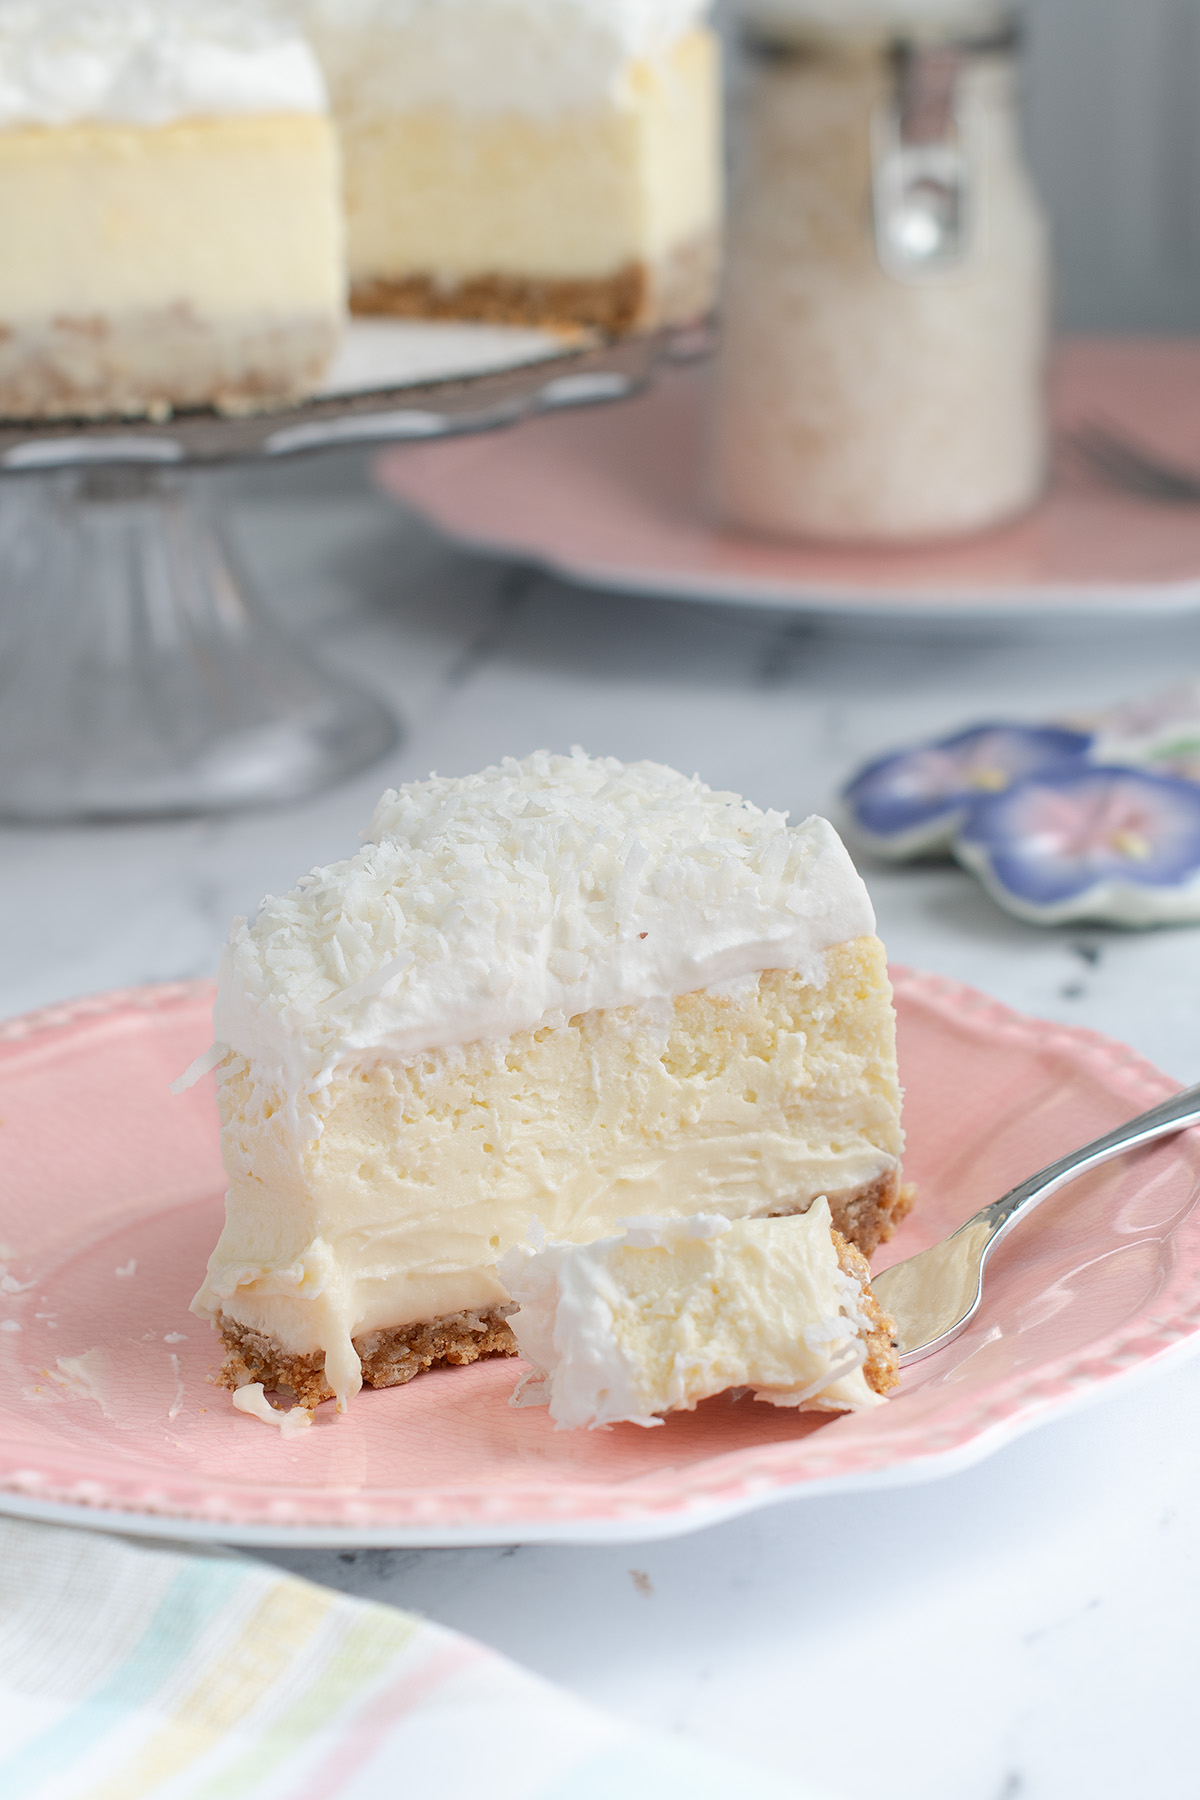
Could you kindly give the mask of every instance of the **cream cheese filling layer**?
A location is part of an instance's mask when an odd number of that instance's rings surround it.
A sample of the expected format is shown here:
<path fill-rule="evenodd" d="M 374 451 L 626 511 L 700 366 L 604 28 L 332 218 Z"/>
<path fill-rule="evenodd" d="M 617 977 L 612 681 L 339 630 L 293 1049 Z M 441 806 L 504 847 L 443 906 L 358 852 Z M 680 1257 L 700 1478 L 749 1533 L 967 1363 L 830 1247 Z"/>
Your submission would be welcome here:
<path fill-rule="evenodd" d="M 183 317 L 241 324 L 325 317 L 333 326 L 340 318 L 344 288 L 336 142 L 328 120 L 317 115 L 283 114 L 191 120 L 147 128 L 115 123 L 0 131 L 0 212 L 13 253 L 0 257 L 0 322 L 10 333 L 42 324 L 49 317 L 85 332 L 107 317 L 174 305 Z"/>
<path fill-rule="evenodd" d="M 329 1215 L 319 1236 L 256 1257 L 251 1233 L 228 1233 L 198 1298 L 197 1309 L 265 1331 L 293 1353 L 309 1353 L 371 1332 L 505 1304 L 509 1297 L 494 1268 L 497 1257 L 523 1240 L 532 1216 L 551 1234 L 583 1242 L 612 1230 L 624 1219 L 645 1215 L 651 1205 L 661 1217 L 676 1217 L 696 1208 L 747 1219 L 765 1212 L 764 1193 L 802 1205 L 819 1195 L 853 1192 L 893 1170 L 898 1159 L 863 1141 L 844 1148 L 801 1143 L 777 1133 L 743 1133 L 675 1148 L 669 1157 L 648 1150 L 640 1166 L 583 1172 L 533 1198 L 476 1197 L 441 1189 L 436 1162 L 428 1182 L 412 1183 L 390 1216 L 367 1219 L 348 1206 L 342 1219 Z M 377 1146 L 361 1143 L 360 1154 L 372 1155 Z"/>

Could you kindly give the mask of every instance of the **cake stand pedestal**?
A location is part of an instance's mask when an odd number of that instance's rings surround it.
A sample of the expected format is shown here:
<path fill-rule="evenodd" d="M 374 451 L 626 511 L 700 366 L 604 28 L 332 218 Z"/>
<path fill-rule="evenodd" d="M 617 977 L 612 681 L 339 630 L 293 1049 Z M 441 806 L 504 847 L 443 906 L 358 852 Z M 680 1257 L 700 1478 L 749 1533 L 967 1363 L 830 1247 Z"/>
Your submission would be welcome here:
<path fill-rule="evenodd" d="M 214 515 L 208 471 L 238 460 L 278 459 L 344 445 L 433 438 L 507 425 L 532 412 L 620 397 L 638 388 L 661 356 L 689 352 L 677 334 L 607 346 L 531 332 L 363 321 L 353 325 L 330 391 L 289 410 L 240 418 L 200 413 L 162 421 L 0 427 L 0 818 L 34 824 L 187 815 L 280 803 L 326 788 L 382 756 L 398 740 L 400 727 L 384 703 L 321 665 L 311 650 L 259 603 L 240 574 Z"/>
<path fill-rule="evenodd" d="M 397 740 L 398 725 L 382 702 L 318 665 L 300 641 L 267 613 L 241 578 L 213 516 L 206 475 L 148 464 L 113 464 L 24 476 L 0 486 L 0 814 L 14 820 L 46 822 L 208 812 L 284 800 L 324 788 L 385 753 Z"/>

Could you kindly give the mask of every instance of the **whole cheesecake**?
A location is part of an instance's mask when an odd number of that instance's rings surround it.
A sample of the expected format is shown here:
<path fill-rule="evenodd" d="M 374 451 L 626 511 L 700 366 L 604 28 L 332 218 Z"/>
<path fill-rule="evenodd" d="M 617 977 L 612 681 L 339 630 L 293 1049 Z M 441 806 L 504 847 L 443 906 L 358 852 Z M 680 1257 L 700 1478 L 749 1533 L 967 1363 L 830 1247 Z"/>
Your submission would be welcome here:
<path fill-rule="evenodd" d="M 868 1254 L 906 1210 L 891 993 L 867 894 L 832 826 L 816 817 L 797 824 L 654 763 L 623 764 L 578 753 L 510 761 L 463 779 L 431 778 L 385 795 L 355 856 L 314 873 L 235 928 L 222 960 L 210 1065 L 219 1064 L 223 1154 L 229 1182 L 225 1225 L 194 1307 L 224 1334 L 226 1383 L 288 1389 L 306 1403 L 405 1381 L 432 1364 L 512 1351 L 511 1300 L 497 1265 L 536 1225 L 557 1242 L 589 1243 L 612 1235 L 630 1216 L 751 1218 L 800 1213 L 824 1195 L 837 1230 Z"/>
<path fill-rule="evenodd" d="M 337 150 L 319 67 L 295 25 L 264 0 L 0 0 L 0 416 L 16 418 L 158 414 L 188 406 L 253 407 L 302 396 L 318 382 L 340 335 L 345 283 Z"/>
<path fill-rule="evenodd" d="M 706 0 L 305 0 L 304 16 L 327 75 L 343 145 L 352 305 L 358 311 L 538 324 L 585 324 L 616 331 L 698 317 L 713 304 L 720 188 L 719 72 L 716 39 L 702 24 Z"/>

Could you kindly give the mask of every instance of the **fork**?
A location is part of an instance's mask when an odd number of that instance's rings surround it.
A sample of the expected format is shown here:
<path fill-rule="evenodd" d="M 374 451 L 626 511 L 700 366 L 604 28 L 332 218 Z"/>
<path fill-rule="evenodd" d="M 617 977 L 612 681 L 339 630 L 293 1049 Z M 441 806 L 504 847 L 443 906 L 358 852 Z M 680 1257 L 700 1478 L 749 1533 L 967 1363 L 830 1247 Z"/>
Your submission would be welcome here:
<path fill-rule="evenodd" d="M 1068 434 L 1067 443 L 1086 464 L 1122 490 L 1165 502 L 1194 503 L 1200 501 L 1200 472 L 1193 472 L 1122 436 L 1101 423 L 1085 423 Z"/>
<path fill-rule="evenodd" d="M 938 1352 L 963 1330 L 981 1305 L 985 1265 L 997 1243 L 1047 1197 L 1089 1170 L 1131 1150 L 1200 1122 L 1200 1088 L 1197 1084 L 1082 1147 L 1056 1160 L 977 1212 L 949 1236 L 916 1255 L 871 1276 L 871 1287 L 882 1308 L 893 1317 L 902 1367 Z"/>

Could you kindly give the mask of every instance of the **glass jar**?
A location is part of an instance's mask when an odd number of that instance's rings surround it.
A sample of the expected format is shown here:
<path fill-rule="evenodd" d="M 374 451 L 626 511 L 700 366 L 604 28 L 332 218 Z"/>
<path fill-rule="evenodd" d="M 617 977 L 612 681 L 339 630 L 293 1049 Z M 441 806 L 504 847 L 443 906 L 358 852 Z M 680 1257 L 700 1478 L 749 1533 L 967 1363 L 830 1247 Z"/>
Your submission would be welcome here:
<path fill-rule="evenodd" d="M 862 542 L 918 540 L 987 527 L 1028 507 L 1044 485 L 1047 460 L 1044 384 L 1049 289 L 1047 234 L 1020 148 L 1016 93 L 1016 28 L 1011 13 L 937 11 L 863 20 L 863 0 L 843 0 L 836 12 L 819 0 L 775 0 L 776 11 L 752 14 L 744 26 L 747 60 L 730 216 L 722 343 L 717 362 L 710 466 L 713 505 L 726 522 L 757 531 Z"/>

